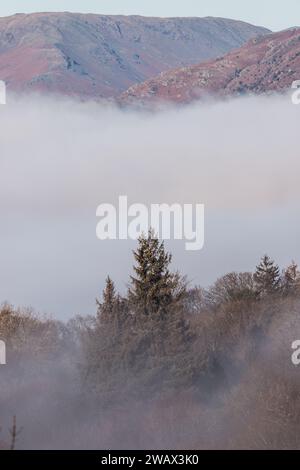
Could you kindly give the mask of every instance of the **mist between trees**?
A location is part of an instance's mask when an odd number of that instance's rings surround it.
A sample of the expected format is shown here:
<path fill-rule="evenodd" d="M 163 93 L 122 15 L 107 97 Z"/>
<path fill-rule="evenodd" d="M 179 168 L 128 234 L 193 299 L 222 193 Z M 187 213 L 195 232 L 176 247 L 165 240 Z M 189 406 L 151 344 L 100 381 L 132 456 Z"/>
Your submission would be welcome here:
<path fill-rule="evenodd" d="M 0 309 L 0 336 L 7 343 L 7 365 L 0 368 L 0 419 L 2 427 L 2 448 L 65 449 L 113 449 L 260 448 L 300 448 L 300 372 L 291 362 L 291 343 L 299 337 L 300 275 L 295 262 L 282 271 L 266 254 L 261 260 L 254 273 L 230 273 L 217 280 L 211 288 L 192 287 L 180 273 L 170 271 L 171 254 L 167 253 L 162 242 L 151 232 L 139 240 L 134 256 L 134 273 L 129 282 L 127 295 L 119 296 L 112 279 L 108 276 L 103 296 L 96 301 L 95 314 L 88 317 L 76 317 L 66 323 L 42 317 L 29 309 L 18 309 L 6 304 Z"/>
<path fill-rule="evenodd" d="M 299 258 L 298 245 L 300 188 L 297 180 L 300 170 L 298 134 L 299 107 L 292 105 L 290 96 L 241 98 L 222 102 L 203 103 L 182 109 L 167 109 L 160 113 L 148 114 L 100 107 L 94 103 L 78 103 L 73 100 L 34 96 L 10 97 L 9 106 L 2 106 L 0 115 L 1 137 L 0 209 L 1 213 L 0 258 L 0 299 L 18 305 L 29 305 L 41 312 L 47 312 L 65 320 L 78 313 L 87 314 L 93 311 L 95 295 L 103 288 L 106 274 L 110 272 L 120 292 L 124 293 L 131 266 L 130 251 L 135 245 L 130 241 L 98 241 L 95 235 L 96 220 L 95 211 L 98 204 L 108 202 L 117 206 L 119 194 L 127 194 L 130 205 L 138 200 L 148 207 L 154 203 L 205 203 L 205 246 L 201 252 L 187 253 L 183 241 L 170 241 L 167 246 L 173 253 L 176 266 L 196 283 L 208 287 L 218 277 L 229 271 L 254 270 L 256 262 L 264 252 L 269 252 L 284 267 L 295 257 Z"/>

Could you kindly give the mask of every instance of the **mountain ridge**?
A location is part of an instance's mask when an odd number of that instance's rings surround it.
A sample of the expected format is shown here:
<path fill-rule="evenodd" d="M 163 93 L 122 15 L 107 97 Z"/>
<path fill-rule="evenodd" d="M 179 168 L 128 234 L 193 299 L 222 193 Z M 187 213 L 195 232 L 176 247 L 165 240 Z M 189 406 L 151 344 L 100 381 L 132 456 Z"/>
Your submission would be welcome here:
<path fill-rule="evenodd" d="M 0 78 L 7 82 L 8 89 L 24 92 L 32 91 L 53 92 L 87 98 L 104 98 L 115 97 L 136 83 L 140 83 L 166 70 L 194 64 L 217 57 L 243 44 L 249 39 L 262 34 L 268 34 L 270 30 L 234 20 L 210 17 L 202 18 L 159 18 L 136 16 L 84 14 L 51 12 L 47 13 L 20 14 L 0 18 Z"/>
<path fill-rule="evenodd" d="M 133 86 L 121 95 L 119 100 L 120 104 L 148 104 L 157 102 L 182 103 L 189 103 L 207 96 L 217 96 L 240 95 L 251 93 L 261 93 L 282 91 L 291 86 L 294 81 L 300 79 L 300 27 L 295 27 L 279 32 L 252 39 L 244 45 L 217 59 L 186 67 L 166 71 L 142 84 Z"/>

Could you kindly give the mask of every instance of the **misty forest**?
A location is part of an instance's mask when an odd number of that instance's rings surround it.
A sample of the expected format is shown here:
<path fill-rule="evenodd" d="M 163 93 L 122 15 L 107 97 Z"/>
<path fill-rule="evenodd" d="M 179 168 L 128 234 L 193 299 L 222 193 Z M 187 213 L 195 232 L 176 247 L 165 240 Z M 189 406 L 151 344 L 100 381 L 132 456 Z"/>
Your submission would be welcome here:
<path fill-rule="evenodd" d="M 299 206 L 300 28 L 293 26 L 297 6 L 266 9 L 269 24 L 258 26 L 248 23 L 245 5 L 234 20 L 212 16 L 192 17 L 183 1 L 186 15 L 174 18 L 175 1 L 167 17 L 140 16 L 144 9 L 140 4 L 134 16 L 89 13 L 53 12 L 18 13 L 4 18 L 0 12 L 0 450 L 105 450 L 300 449 L 300 329 Z M 120 222 L 131 218 L 127 206 L 205 207 L 204 243 L 191 250 L 185 222 L 180 237 L 171 218 L 162 217 L 164 225 L 174 229 L 174 237 L 164 236 L 151 219 L 138 240 L 130 238 L 130 224 Z M 99 209 L 109 205 L 119 226 L 119 235 L 99 237 Z M 270 31 L 272 14 L 278 17 L 276 24 L 290 26 L 282 31 Z M 252 4 L 255 19 L 263 21 L 262 6 Z M 116 206 L 126 197 L 126 210 Z M 281 8 L 292 16 L 284 21 Z"/>
<path fill-rule="evenodd" d="M 169 268 L 172 256 L 151 231 L 140 238 L 134 252 L 134 267 L 126 296 L 119 295 L 112 279 L 107 277 L 104 292 L 96 301 L 94 316 L 75 316 L 65 323 L 42 316 L 29 309 L 18 309 L 3 303 L 0 312 L 0 337 L 6 340 L 9 367 L 0 369 L 1 448 L 24 449 L 114 449 L 140 448 L 205 449 L 231 448 L 242 449 L 298 448 L 300 441 L 299 421 L 300 417 L 299 369 L 291 362 L 291 344 L 297 337 L 300 296 L 300 273 L 295 262 L 281 270 L 269 256 L 263 256 L 254 272 L 231 272 L 220 278 L 209 288 L 193 287 L 185 277 Z"/>

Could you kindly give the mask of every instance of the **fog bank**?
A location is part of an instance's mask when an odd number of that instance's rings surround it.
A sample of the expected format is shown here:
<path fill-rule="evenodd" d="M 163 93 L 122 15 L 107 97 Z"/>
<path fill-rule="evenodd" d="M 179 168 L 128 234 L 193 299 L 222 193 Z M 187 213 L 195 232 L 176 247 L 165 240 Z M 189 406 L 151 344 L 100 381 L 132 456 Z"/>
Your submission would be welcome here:
<path fill-rule="evenodd" d="M 0 302 L 7 300 L 17 305 L 29 305 L 64 319 L 76 313 L 94 313 L 95 297 L 100 294 L 106 276 L 110 273 L 121 291 L 125 291 L 135 243 L 125 241 L 100 241 L 96 239 L 96 207 L 103 202 L 117 204 L 119 195 L 127 195 L 129 203 L 204 203 L 206 207 L 206 237 L 204 251 L 185 252 L 184 241 L 167 243 L 173 253 L 174 266 L 187 274 L 191 282 L 206 286 L 222 274 L 234 270 L 252 270 L 261 255 L 267 252 L 283 266 L 293 258 L 300 259 L 299 246 L 300 224 L 298 218 L 300 201 L 298 144 L 300 107 L 292 105 L 289 97 L 247 98 L 169 110 L 156 114 L 146 114 L 101 107 L 92 103 L 78 103 L 66 99 L 33 96 L 9 98 L 8 105 L 0 107 L 0 207 L 1 221 L 0 244 Z"/>

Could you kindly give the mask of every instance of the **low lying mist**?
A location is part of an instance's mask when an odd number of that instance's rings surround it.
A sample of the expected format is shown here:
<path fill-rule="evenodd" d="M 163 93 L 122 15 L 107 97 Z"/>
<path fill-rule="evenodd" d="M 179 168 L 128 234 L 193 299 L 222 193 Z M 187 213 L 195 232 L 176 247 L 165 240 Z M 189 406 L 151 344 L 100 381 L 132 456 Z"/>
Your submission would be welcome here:
<path fill-rule="evenodd" d="M 299 372 L 291 361 L 291 343 L 299 338 L 300 272 L 291 259 L 299 259 L 299 188 L 298 127 L 300 107 L 293 105 L 289 97 L 250 97 L 163 110 L 157 113 L 127 111 L 95 104 L 34 95 L 27 97 L 10 97 L 7 105 L 0 107 L 1 146 L 0 151 L 0 336 L 7 344 L 7 365 L 0 368 L 0 448 L 9 448 L 9 429 L 17 416 L 16 440 L 12 445 L 22 449 L 106 449 L 299 448 L 299 425 L 300 417 Z M 154 272 L 159 264 L 162 277 L 151 279 L 151 289 L 139 289 L 126 295 L 136 242 L 127 241 L 99 241 L 96 237 L 96 207 L 105 202 L 117 205 L 119 195 L 128 195 L 128 203 L 204 203 L 206 207 L 205 249 L 198 252 L 185 251 L 185 240 L 167 243 L 165 248 L 173 254 L 173 267 L 189 277 L 190 284 L 186 288 L 183 277 L 169 275 L 167 255 L 158 259 Z M 266 256 L 255 272 L 255 267 L 263 253 L 269 253 L 276 263 Z M 33 307 L 39 312 L 2 304 L 6 299 L 11 305 Z M 105 284 L 106 293 L 96 310 L 95 299 L 100 297 Z M 148 238 L 148 245 L 157 256 L 155 245 Z M 116 283 L 116 289 L 110 279 L 105 282 L 108 273 Z M 162 271 L 161 258 L 166 260 Z"/>
<path fill-rule="evenodd" d="M 204 203 L 206 207 L 206 236 L 204 251 L 186 253 L 183 242 L 171 242 L 167 245 L 174 254 L 174 266 L 187 274 L 192 283 L 207 286 L 220 275 L 226 272 L 252 269 L 262 254 L 268 252 L 282 265 L 299 256 L 299 156 L 299 107 L 292 104 L 289 96 L 234 99 L 226 102 L 207 103 L 179 109 L 169 109 L 155 114 L 120 110 L 91 103 L 80 103 L 66 99 L 30 96 L 26 97 L 9 97 L 8 104 L 0 108 L 1 153 L 0 158 L 0 212 L 1 222 L 0 245 L 0 298 L 16 305 L 30 305 L 43 312 L 51 313 L 60 318 L 94 312 L 94 299 L 101 291 L 108 273 L 114 278 L 120 291 L 125 291 L 133 243 L 125 241 L 100 241 L 96 239 L 96 207 L 103 202 L 117 204 L 119 195 L 127 195 L 129 203 Z"/>

